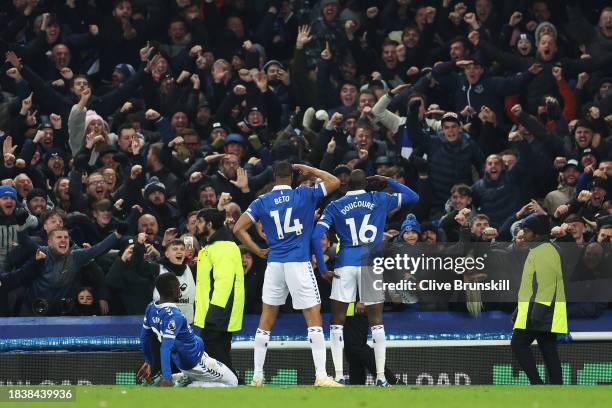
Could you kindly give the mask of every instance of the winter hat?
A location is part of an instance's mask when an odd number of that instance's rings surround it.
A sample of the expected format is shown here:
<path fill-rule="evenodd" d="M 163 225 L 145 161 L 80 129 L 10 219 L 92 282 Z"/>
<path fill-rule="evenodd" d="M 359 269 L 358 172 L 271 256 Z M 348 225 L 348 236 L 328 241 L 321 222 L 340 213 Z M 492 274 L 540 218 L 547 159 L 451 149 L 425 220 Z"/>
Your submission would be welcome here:
<path fill-rule="evenodd" d="M 155 177 L 151 177 L 149 181 L 146 185 L 144 191 L 144 197 L 146 198 L 152 193 L 156 191 L 162 192 L 162 193 L 166 194 L 166 188 L 164 184 L 157 178 L 159 177 L 153 176 Z"/>
<path fill-rule="evenodd" d="M 537 26 L 535 30 L 535 34 L 536 44 L 538 44 L 540 40 L 540 38 L 541 32 L 543 28 L 547 27 L 551 28 L 554 34 L 555 40 L 558 38 L 558 32 L 556 28 L 552 23 L 548 22 L 542 22 Z"/>
<path fill-rule="evenodd" d="M 410 213 L 406 217 L 401 226 L 401 229 L 400 236 L 403 236 L 404 233 L 408 231 L 415 231 L 419 234 L 421 232 L 421 228 L 420 224 L 416 218 L 414 214 Z"/>
<path fill-rule="evenodd" d="M 523 219 L 521 226 L 522 228 L 526 228 L 532 231 L 535 235 L 539 235 L 539 236 L 548 234 L 551 228 L 549 219 L 547 215 L 542 215 L 532 214 Z"/>
<path fill-rule="evenodd" d="M 324 7 L 330 4 L 334 4 L 339 5 L 339 1 L 337 0 L 322 0 L 321 3 L 321 8 L 325 8 Z"/>
<path fill-rule="evenodd" d="M 285 69 L 283 64 L 280 61 L 273 59 L 269 61 L 262 67 L 262 71 L 267 72 L 268 68 L 273 65 L 277 65 L 280 69 Z"/>
<path fill-rule="evenodd" d="M 595 177 L 592 181 L 589 186 L 590 189 L 596 188 L 600 188 L 605 190 L 607 193 L 609 190 L 609 186 L 607 180 L 599 177 Z"/>
<path fill-rule="evenodd" d="M 535 41 L 533 35 L 529 33 L 521 33 L 519 36 L 519 40 L 526 40 L 530 42 L 533 47 L 535 45 Z M 517 42 L 518 44 L 518 41 Z"/>
<path fill-rule="evenodd" d="M 44 162 L 45 163 L 46 163 L 52 158 L 57 156 L 61 157 L 65 164 L 67 162 L 66 153 L 62 149 L 58 148 L 50 148 L 45 154 L 43 158 Z"/>
<path fill-rule="evenodd" d="M 99 120 L 103 122 L 104 127 L 108 129 L 108 126 L 102 117 L 92 110 L 88 110 L 86 113 L 85 122 L 85 130 L 93 120 Z"/>
<path fill-rule="evenodd" d="M 231 143 L 238 143 L 244 145 L 246 144 L 245 140 L 243 136 L 237 133 L 232 133 L 228 135 L 227 135 L 224 142 L 224 145 L 227 145 Z"/>
<path fill-rule="evenodd" d="M 34 188 L 27 194 L 26 199 L 26 201 L 30 201 L 32 199 L 36 197 L 42 197 L 46 199 L 47 199 L 47 194 L 43 189 L 39 188 Z"/>
<path fill-rule="evenodd" d="M 115 69 L 119 70 L 120 71 L 124 74 L 126 80 L 131 78 L 132 74 L 133 76 L 135 72 L 135 70 L 132 65 L 124 63 L 121 63 L 116 65 Z"/>
<path fill-rule="evenodd" d="M 3 185 L 1 186 L 0 187 L 0 199 L 1 197 L 5 197 L 7 196 L 13 198 L 16 202 L 17 200 L 17 194 L 16 189 L 12 187 L 7 185 Z"/>

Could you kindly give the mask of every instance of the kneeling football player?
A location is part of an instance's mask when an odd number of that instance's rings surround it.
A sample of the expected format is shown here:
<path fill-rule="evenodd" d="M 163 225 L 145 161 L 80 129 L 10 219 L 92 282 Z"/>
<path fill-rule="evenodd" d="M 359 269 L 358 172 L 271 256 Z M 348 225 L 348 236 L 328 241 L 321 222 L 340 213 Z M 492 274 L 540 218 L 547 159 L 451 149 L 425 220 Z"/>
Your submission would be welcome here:
<path fill-rule="evenodd" d="M 178 279 L 174 274 L 163 274 L 158 276 L 155 282 L 155 286 L 160 296 L 159 301 L 150 303 L 147 307 L 141 334 L 141 344 L 145 361 L 137 375 L 140 380 L 152 383 L 151 368 L 154 361 L 154 342 L 156 337 L 160 344 L 160 361 L 162 376 L 159 386 L 219 387 L 234 387 L 238 385 L 237 377 L 228 367 L 207 355 L 204 351 L 204 345 L 202 339 L 194 334 L 184 315 L 175 304 L 179 299 L 181 292 Z M 172 375 L 171 361 L 180 369 L 181 373 Z"/>

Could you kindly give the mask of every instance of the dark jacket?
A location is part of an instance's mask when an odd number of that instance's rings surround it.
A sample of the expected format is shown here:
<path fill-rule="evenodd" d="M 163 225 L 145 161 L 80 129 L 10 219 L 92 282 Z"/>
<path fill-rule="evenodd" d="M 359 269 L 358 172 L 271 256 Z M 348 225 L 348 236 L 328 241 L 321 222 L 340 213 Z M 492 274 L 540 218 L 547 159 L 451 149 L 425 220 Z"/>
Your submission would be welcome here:
<path fill-rule="evenodd" d="M 487 175 L 478 181 L 472 186 L 473 200 L 478 211 L 489 216 L 491 226 L 497 228 L 512 214 L 519 210 L 527 199 L 521 190 L 521 180 L 526 173 L 531 154 L 530 147 L 526 140 L 515 144 L 519 151 L 519 159 L 511 169 L 503 171 L 498 180 L 494 181 L 490 180 Z"/>
<path fill-rule="evenodd" d="M 468 81 L 465 75 L 456 71 L 456 63 L 451 61 L 440 64 L 434 67 L 432 71 L 433 78 L 439 81 L 442 88 L 451 92 L 454 106 L 454 111 L 461 112 L 467 105 L 472 107 L 479 112 L 482 106 L 486 106 L 492 109 L 500 121 L 504 118 L 503 97 L 520 93 L 523 89 L 535 76 L 529 73 L 520 73 L 511 77 L 486 76 L 485 73 L 476 84 L 471 85 Z"/>
<path fill-rule="evenodd" d="M 426 153 L 429 164 L 429 173 L 434 194 L 433 206 L 435 212 L 442 213 L 446 201 L 454 184 L 463 183 L 471 185 L 473 181 L 472 174 L 472 165 L 482 176 L 482 165 L 485 158 L 479 146 L 466 134 L 462 134 L 457 141 L 449 142 L 441 132 L 432 137 L 425 135 L 418 121 L 417 112 L 410 112 L 408 119 L 409 133 L 415 136 L 416 146 Z"/>

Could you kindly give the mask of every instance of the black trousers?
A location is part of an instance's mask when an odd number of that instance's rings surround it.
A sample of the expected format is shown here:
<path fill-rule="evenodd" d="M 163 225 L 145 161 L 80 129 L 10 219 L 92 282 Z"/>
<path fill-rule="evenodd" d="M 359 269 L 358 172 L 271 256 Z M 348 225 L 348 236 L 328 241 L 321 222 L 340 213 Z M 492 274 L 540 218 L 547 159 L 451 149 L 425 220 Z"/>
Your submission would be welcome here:
<path fill-rule="evenodd" d="M 537 370 L 535 360 L 531 348 L 532 341 L 536 340 L 541 351 L 551 384 L 563 384 L 561 365 L 557 349 L 556 338 L 556 334 L 554 333 L 520 329 L 514 329 L 511 344 L 512 350 L 520 365 L 527 375 L 531 385 L 544 384 Z"/>
<path fill-rule="evenodd" d="M 344 326 L 344 351 L 348 364 L 350 385 L 361 384 L 365 385 L 367 376 L 366 370 L 376 377 L 376 363 L 373 349 L 367 343 L 369 328 L 369 324 L 366 315 L 354 315 L 346 318 Z M 396 377 L 390 369 L 385 366 L 385 376 L 389 384 L 397 384 Z"/>
<path fill-rule="evenodd" d="M 231 348 L 232 332 L 220 331 L 206 329 L 201 331 L 201 336 L 204 342 L 205 352 L 211 357 L 222 363 L 234 372 L 231 355 Z"/>

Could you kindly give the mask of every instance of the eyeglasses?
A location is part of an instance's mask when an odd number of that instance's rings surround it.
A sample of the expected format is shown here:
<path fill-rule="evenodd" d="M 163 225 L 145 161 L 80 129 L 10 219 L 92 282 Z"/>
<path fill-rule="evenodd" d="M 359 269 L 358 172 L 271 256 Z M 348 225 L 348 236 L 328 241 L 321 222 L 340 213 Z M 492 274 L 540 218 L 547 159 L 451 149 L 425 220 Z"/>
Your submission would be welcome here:
<path fill-rule="evenodd" d="M 101 185 L 108 184 L 108 182 L 104 180 L 97 180 L 87 183 L 90 185 Z"/>

